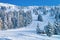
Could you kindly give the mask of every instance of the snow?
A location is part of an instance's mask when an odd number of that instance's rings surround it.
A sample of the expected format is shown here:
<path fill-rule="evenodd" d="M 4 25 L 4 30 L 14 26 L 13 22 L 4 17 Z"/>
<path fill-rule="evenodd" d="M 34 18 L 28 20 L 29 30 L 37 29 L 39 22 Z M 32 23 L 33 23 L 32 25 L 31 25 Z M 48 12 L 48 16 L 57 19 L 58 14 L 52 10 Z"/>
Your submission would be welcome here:
<path fill-rule="evenodd" d="M 49 18 L 47 16 L 49 15 L 45 15 L 45 17 L 43 14 L 43 18 L 44 22 L 40 22 L 35 20 L 33 20 L 31 24 L 30 23 L 27 27 L 16 29 L 12 29 L 0 31 L 0 38 L 4 39 L 3 38 L 14 40 L 60 40 L 60 35 L 54 35 L 51 37 L 49 37 L 45 34 L 36 34 L 36 29 L 37 23 L 40 23 L 41 26 L 40 27 L 41 30 L 44 28 L 42 27 L 47 24 L 47 21 L 45 21 Z M 37 18 L 36 16 L 38 15 L 33 15 Z M 50 21 L 49 19 L 48 21 Z M 47 19 L 44 19 L 45 18 Z M 44 24 L 44 25 L 43 25 L 43 24 Z"/>
<path fill-rule="evenodd" d="M 6 9 L 6 12 L 17 10 L 15 11 L 19 11 L 18 6 L 6 3 L 0 3 L 0 9 L 2 5 L 3 6 L 6 7 L 7 11 Z M 9 7 L 10 7 L 10 8 L 9 9 Z"/>
<path fill-rule="evenodd" d="M 38 34 L 36 33 L 36 27 L 38 22 L 41 30 L 44 30 L 44 26 L 47 25 L 48 22 L 50 22 L 53 23 L 55 19 L 54 18 L 53 19 L 49 16 L 49 13 L 47 15 L 42 15 L 42 18 L 43 18 L 43 22 L 37 21 L 37 17 L 38 17 L 38 15 L 34 15 L 34 14 L 32 14 L 32 19 L 34 20 L 31 22 L 32 23 L 27 26 L 28 27 L 18 28 L 18 29 L 8 29 L 8 30 L 0 30 L 0 40 L 60 40 L 60 35 L 52 35 L 51 37 L 49 37 L 46 34 Z M 31 10 L 34 9 L 36 7 L 37 8 L 38 6 L 36 6 L 33 8 L 32 6 L 29 6 L 30 9 L 26 9 L 26 8 L 24 10 L 25 12 L 29 10 Z M 10 4 L 9 5 L 8 4 L 5 4 L 4 6 L 7 6 L 7 7 L 10 6 Z M 3 5 L 3 3 L 0 3 L 0 6 Z M 12 7 L 14 9 L 14 7 Z M 7 11 L 9 11 L 8 9 Z M 8 5 L 8 6 L 7 5 Z M 12 9 L 11 10 L 12 10 Z M 18 10 L 18 9 L 17 10 Z M 48 10 L 48 9 L 47 10 Z M 32 13 L 33 13 L 33 12 Z"/>
<path fill-rule="evenodd" d="M 49 37 L 44 34 L 41 34 L 39 35 L 35 33 L 37 32 L 33 29 L 31 29 L 27 27 L 26 28 L 22 28 L 22 30 L 20 30 L 21 28 L 17 30 L 16 29 L 11 31 L 0 31 L 0 38 L 7 38 L 13 40 L 60 40 L 60 36 L 58 35 L 54 35 L 51 37 Z"/>
<path fill-rule="evenodd" d="M 13 6 L 17 6 L 15 5 L 14 5 L 6 3 L 0 3 L 0 6 L 6 6 L 4 7 Z"/>

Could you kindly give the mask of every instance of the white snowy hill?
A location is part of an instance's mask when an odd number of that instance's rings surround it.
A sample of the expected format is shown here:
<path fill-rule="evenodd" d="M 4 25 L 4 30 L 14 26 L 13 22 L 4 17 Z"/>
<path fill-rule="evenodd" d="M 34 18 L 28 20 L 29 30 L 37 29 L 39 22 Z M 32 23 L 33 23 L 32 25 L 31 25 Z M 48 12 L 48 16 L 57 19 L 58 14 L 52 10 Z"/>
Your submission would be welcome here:
<path fill-rule="evenodd" d="M 39 21 L 37 21 L 38 15 L 35 14 L 35 13 L 37 10 L 33 12 L 34 9 L 38 9 L 39 6 L 26 6 L 28 7 L 24 7 L 22 8 L 21 6 L 22 10 L 24 10 L 26 12 L 27 11 L 31 11 L 32 17 L 32 22 L 25 27 L 15 29 L 1 30 L 0 31 L 0 40 L 60 40 L 60 35 L 53 35 L 50 37 L 49 37 L 45 34 L 37 34 L 36 31 L 36 27 L 39 22 L 40 29 L 43 30 L 44 30 L 44 26 L 48 24 L 49 21 L 52 25 L 55 20 L 53 15 L 51 18 L 49 11 L 46 15 L 42 14 L 42 12 L 38 10 L 38 14 L 41 13 L 43 20 L 43 22 Z M 10 10 L 18 10 L 16 11 L 20 10 L 20 7 L 19 7 L 15 5 L 8 4 L 2 3 L 0 3 L 0 7 L 3 6 L 5 6 L 7 9 L 8 7 L 7 12 L 9 11 L 9 7 L 11 7 Z M 46 7 L 46 10 L 50 10 L 50 8 L 48 7 Z"/>

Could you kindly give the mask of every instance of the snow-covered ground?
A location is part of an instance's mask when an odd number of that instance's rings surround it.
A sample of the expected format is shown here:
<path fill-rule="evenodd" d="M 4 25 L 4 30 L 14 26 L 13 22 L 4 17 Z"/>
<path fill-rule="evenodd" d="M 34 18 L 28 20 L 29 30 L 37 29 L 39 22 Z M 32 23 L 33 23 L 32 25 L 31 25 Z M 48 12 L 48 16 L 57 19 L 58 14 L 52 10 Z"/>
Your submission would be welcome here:
<path fill-rule="evenodd" d="M 52 18 L 49 16 L 49 13 L 47 15 L 42 15 L 42 18 L 43 18 L 43 22 L 37 21 L 37 17 L 38 17 L 38 15 L 34 15 L 34 14 L 32 14 L 32 19 L 33 19 L 32 22 L 27 27 L 19 28 L 17 29 L 0 30 L 0 40 L 60 40 L 60 35 L 52 35 L 51 37 L 48 37 L 46 34 L 38 34 L 36 33 L 36 27 L 39 22 L 39 25 L 41 30 L 44 30 L 44 26 L 47 25 L 48 22 L 50 22 L 53 23 L 55 19 L 54 18 Z M 30 6 L 30 10 L 32 10 L 33 8 L 32 6 Z M 27 9 L 24 9 L 25 11 L 27 11 Z M 14 10 L 14 6 L 12 5 Z M 6 5 L 3 5 L 6 6 Z M 1 4 L 1 3 L 0 3 Z M 0 6 L 1 6 L 1 5 Z M 16 10 L 16 9 L 15 10 Z M 7 10 L 8 11 L 8 10 Z"/>
<path fill-rule="evenodd" d="M 0 31 L 0 38 L 7 38 L 13 40 L 60 40 L 60 35 L 54 35 L 51 37 L 49 37 L 44 34 L 39 34 L 41 35 L 36 34 L 36 32 L 34 28 L 29 28 L 27 27 L 25 28 L 13 29 L 10 30 Z"/>
<path fill-rule="evenodd" d="M 48 14 L 46 15 L 41 15 L 43 16 L 43 20 L 45 21 L 41 22 L 37 21 L 37 15 L 33 15 L 33 21 L 30 23 L 32 24 L 30 24 L 26 27 L 17 29 L 13 29 L 5 30 L 0 31 L 0 39 L 3 40 L 60 40 L 60 35 L 54 35 L 51 37 L 49 37 L 45 34 L 36 34 L 36 27 L 38 22 L 40 25 L 40 29 L 43 30 L 44 29 L 44 25 L 47 25 L 48 21 L 53 23 L 54 18 L 53 20 L 49 18 L 51 17 L 48 16 Z"/>

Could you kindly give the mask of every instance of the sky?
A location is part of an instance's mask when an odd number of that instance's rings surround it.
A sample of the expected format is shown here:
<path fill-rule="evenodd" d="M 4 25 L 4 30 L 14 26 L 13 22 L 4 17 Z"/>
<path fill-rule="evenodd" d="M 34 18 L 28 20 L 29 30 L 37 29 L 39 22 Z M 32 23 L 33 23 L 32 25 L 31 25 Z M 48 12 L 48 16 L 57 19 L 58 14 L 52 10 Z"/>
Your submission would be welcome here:
<path fill-rule="evenodd" d="M 0 0 L 0 3 L 7 3 L 16 5 L 21 6 L 46 6 L 47 4 L 47 6 L 60 5 L 60 0 Z"/>

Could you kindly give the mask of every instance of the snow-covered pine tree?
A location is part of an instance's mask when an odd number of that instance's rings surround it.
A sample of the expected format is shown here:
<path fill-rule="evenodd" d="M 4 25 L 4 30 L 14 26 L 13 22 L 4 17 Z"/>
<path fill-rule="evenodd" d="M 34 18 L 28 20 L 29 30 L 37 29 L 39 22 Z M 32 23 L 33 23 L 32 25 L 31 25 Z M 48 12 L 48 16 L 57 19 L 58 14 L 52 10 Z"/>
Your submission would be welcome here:
<path fill-rule="evenodd" d="M 2 10 L 0 10 L 0 17 L 2 21 L 2 26 L 3 24 L 2 29 L 4 28 L 4 13 L 3 15 L 4 11 Z"/>
<path fill-rule="evenodd" d="M 57 24 L 59 24 L 58 29 L 58 35 L 60 35 L 60 23 Z"/>
<path fill-rule="evenodd" d="M 2 30 L 3 26 L 1 16 L 0 19 L 0 30 Z"/>
<path fill-rule="evenodd" d="M 5 11 L 4 18 L 4 29 L 8 29 L 7 23 L 8 25 L 7 17 L 7 13 Z"/>
<path fill-rule="evenodd" d="M 54 31 L 52 26 L 51 25 L 49 21 L 47 26 L 44 27 L 46 28 L 44 28 L 47 35 L 48 36 L 50 36 L 48 37 L 52 36 L 53 32 Z"/>
<path fill-rule="evenodd" d="M 50 16 L 54 16 L 55 11 L 52 7 L 50 10 Z"/>
<path fill-rule="evenodd" d="M 41 14 L 39 14 L 38 17 L 38 21 L 43 21 Z"/>
<path fill-rule="evenodd" d="M 43 11 L 43 14 L 46 15 L 47 14 L 46 11 Z"/>
<path fill-rule="evenodd" d="M 60 35 L 60 23 L 56 22 L 54 22 L 54 34 L 56 35 Z"/>
<path fill-rule="evenodd" d="M 26 11 L 26 19 L 29 19 L 26 21 L 28 25 L 29 24 L 32 22 L 32 16 L 31 11 Z"/>
<path fill-rule="evenodd" d="M 39 27 L 39 23 L 37 23 L 36 31 L 38 35 L 39 33 L 40 35 L 41 31 Z"/>
<path fill-rule="evenodd" d="M 35 9 L 33 9 L 33 12 L 36 14 L 34 15 L 38 15 L 38 11 Z"/>

